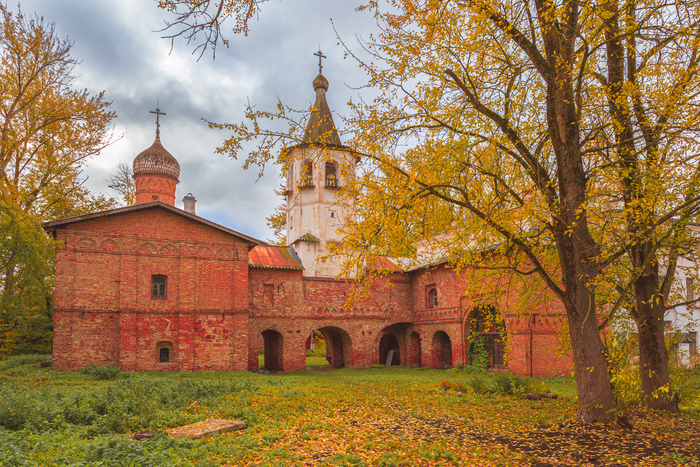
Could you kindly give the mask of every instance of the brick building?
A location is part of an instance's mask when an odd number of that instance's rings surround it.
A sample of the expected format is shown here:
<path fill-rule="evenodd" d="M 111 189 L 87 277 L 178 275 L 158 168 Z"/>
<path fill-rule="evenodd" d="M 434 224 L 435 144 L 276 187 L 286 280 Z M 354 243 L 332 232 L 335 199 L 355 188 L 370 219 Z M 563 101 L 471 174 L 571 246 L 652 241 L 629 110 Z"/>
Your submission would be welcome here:
<path fill-rule="evenodd" d="M 53 368 L 74 370 L 89 365 L 115 364 L 124 370 L 258 370 L 258 352 L 262 344 L 266 369 L 293 371 L 306 368 L 305 342 L 315 330 L 325 337 L 328 362 L 334 367 L 364 368 L 390 359 L 393 364 L 445 368 L 468 361 L 468 337 L 476 324 L 485 340 L 491 367 L 539 377 L 571 372 L 571 359 L 557 354 L 558 332 L 565 319 L 557 302 L 543 299 L 529 316 L 520 317 L 510 311 L 518 294 L 516 290 L 492 302 L 468 295 L 469 271 L 458 274 L 441 262 L 397 271 L 373 283 L 367 297 L 346 304 L 356 288 L 352 278 L 338 279 L 339 262 L 317 260 L 333 242 L 340 241 L 337 229 L 351 213 L 336 202 L 337 191 L 353 176 L 358 157 L 340 142 L 325 96 L 329 82 L 320 74 L 313 83 L 317 98 L 302 143 L 295 147 L 287 182 L 287 247 L 273 246 L 196 216 L 193 195 L 184 196 L 185 210 L 175 207 L 175 192 L 180 170 L 177 160 L 162 146 L 157 129 L 155 143 L 136 157 L 133 164 L 136 192 L 136 205 L 52 222 L 45 226 L 61 244 L 56 257 Z"/>

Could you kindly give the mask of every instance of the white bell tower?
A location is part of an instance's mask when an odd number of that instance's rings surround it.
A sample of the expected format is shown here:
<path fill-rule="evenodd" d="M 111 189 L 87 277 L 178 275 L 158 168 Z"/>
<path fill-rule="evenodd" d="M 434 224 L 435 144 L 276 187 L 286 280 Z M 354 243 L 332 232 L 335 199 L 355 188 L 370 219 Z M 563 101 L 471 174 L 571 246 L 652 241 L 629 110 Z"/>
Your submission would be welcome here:
<path fill-rule="evenodd" d="M 354 177 L 358 157 L 348 148 L 341 144 L 326 98 L 326 94 L 329 84 L 326 78 L 320 73 L 313 81 L 316 97 L 302 143 L 290 149 L 289 157 L 292 162 L 289 168 L 286 184 L 287 216 L 287 244 L 291 246 L 302 261 L 305 277 L 319 277 L 334 278 L 340 273 L 340 263 L 338 259 L 321 262 L 318 258 L 329 253 L 329 246 L 341 240 L 337 231 L 352 214 L 351 209 L 341 206 L 337 199 L 338 190 Z M 322 56 L 319 50 L 319 73 L 321 70 L 320 60 Z"/>

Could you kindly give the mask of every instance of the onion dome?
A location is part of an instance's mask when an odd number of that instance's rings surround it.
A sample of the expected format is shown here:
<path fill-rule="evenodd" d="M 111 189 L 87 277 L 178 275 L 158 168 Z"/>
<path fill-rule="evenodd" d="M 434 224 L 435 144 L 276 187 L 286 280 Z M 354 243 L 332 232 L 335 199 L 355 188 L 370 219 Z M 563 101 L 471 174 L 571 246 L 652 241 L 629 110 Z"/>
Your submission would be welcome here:
<path fill-rule="evenodd" d="M 313 86 L 316 92 L 316 98 L 305 132 L 302 143 L 317 144 L 335 146 L 342 146 L 339 136 L 333 120 L 332 115 L 326 100 L 326 92 L 329 86 L 328 80 L 320 73 L 313 81 Z"/>
<path fill-rule="evenodd" d="M 162 145 L 158 137 L 153 144 L 148 148 L 135 157 L 133 164 L 133 171 L 134 175 L 143 174 L 160 174 L 172 177 L 177 180 L 179 179 L 180 167 L 177 161 Z"/>

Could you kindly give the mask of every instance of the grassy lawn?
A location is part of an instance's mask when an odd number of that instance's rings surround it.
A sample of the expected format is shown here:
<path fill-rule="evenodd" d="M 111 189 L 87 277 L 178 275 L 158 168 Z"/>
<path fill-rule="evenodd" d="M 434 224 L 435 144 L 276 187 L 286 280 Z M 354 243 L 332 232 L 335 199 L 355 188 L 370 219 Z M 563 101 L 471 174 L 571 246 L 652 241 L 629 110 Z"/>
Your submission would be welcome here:
<path fill-rule="evenodd" d="M 475 377 L 453 370 L 411 369 L 400 367 L 377 367 L 365 370 L 308 371 L 273 375 L 242 372 L 163 373 L 122 373 L 112 380 L 95 379 L 105 375 L 52 371 L 28 364 L 9 367 L 0 361 L 0 465 L 154 465 L 345 465 L 385 466 L 404 465 L 699 465 L 700 406 L 688 406 L 682 415 L 668 416 L 635 411 L 630 431 L 605 426 L 582 427 L 572 422 L 576 411 L 574 380 L 568 378 L 508 381 L 508 377 L 490 375 Z M 195 441 L 170 439 L 161 435 L 147 441 L 131 441 L 127 437 L 135 431 L 164 429 L 209 418 L 239 419 L 248 422 L 247 430 Z M 559 398 L 528 401 L 521 396 L 525 390 L 552 391 Z"/>

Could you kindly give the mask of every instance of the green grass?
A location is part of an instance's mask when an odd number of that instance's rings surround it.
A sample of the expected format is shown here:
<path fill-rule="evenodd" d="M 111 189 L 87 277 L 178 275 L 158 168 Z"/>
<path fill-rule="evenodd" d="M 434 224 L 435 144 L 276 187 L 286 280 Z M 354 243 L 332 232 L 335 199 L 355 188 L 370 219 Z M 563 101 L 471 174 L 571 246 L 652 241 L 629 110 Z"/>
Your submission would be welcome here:
<path fill-rule="evenodd" d="M 0 465 L 154 465 L 532 465 L 533 454 L 511 449 L 502 443 L 477 439 L 479 433 L 504 439 L 540 426 L 571 422 L 576 412 L 575 387 L 572 378 L 523 379 L 516 384 L 508 383 L 503 375 L 467 375 L 454 370 L 413 369 L 382 366 L 364 370 L 308 371 L 270 375 L 248 372 L 152 373 L 119 373 L 115 379 L 95 379 L 90 373 L 64 372 L 37 368 L 36 360 L 0 368 Z M 250 425 L 246 430 L 199 441 L 173 440 L 163 435 L 142 443 L 127 439 L 132 432 L 147 430 L 156 431 L 210 418 L 242 419 Z M 516 392 L 529 385 L 558 393 L 560 399 L 533 402 L 523 400 Z M 681 436 L 670 427 L 674 419 L 653 419 L 655 434 L 666 437 Z M 310 367 L 325 367 L 324 357 L 309 357 Z M 567 465 L 573 462 L 563 452 L 556 461 Z M 636 457 L 629 465 L 654 465 Z M 472 388 L 481 384 L 490 389 L 480 393 Z M 498 388 L 516 394 L 503 395 Z M 685 462 L 687 457 L 673 454 Z"/>

